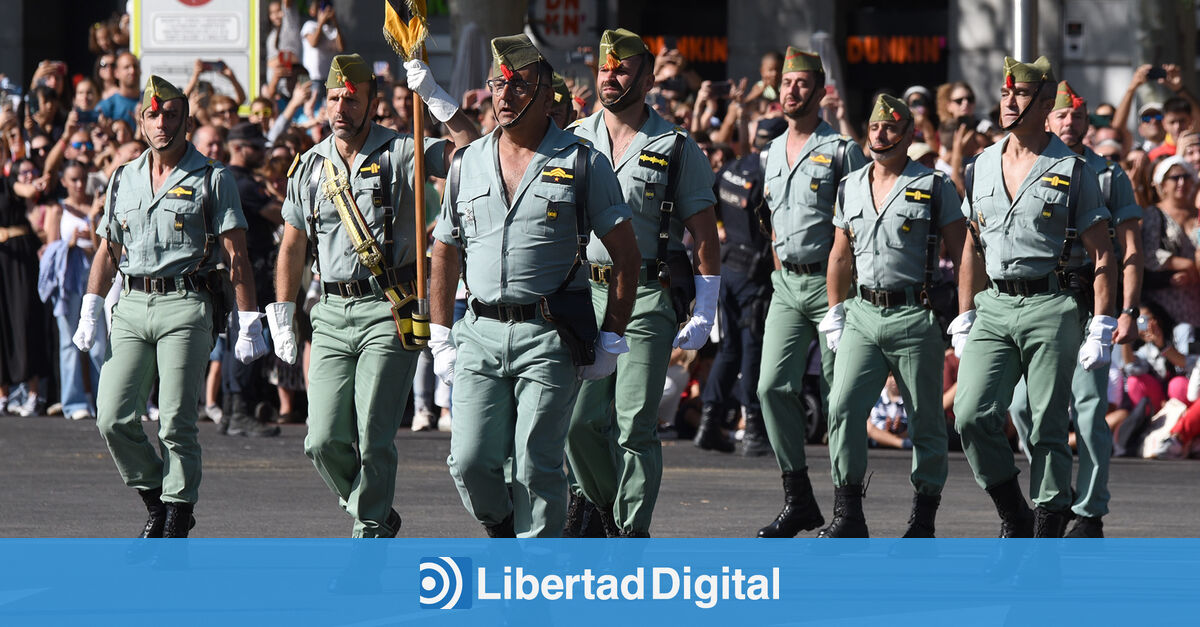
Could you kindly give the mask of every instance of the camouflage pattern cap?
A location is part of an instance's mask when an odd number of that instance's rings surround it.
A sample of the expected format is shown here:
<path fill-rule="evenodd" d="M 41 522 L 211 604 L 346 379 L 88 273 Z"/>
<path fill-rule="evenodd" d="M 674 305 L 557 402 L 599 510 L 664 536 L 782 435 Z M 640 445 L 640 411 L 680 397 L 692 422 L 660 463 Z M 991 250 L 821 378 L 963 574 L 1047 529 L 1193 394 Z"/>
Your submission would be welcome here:
<path fill-rule="evenodd" d="M 553 75 L 553 80 L 554 102 L 558 104 L 572 100 L 572 95 L 565 82 L 565 79 L 559 74 L 556 71 Z"/>
<path fill-rule="evenodd" d="M 338 55 L 333 58 L 325 85 L 327 89 L 345 88 L 352 94 L 357 91 L 355 84 L 373 81 L 373 74 L 362 57 L 356 53 L 348 55 Z"/>
<path fill-rule="evenodd" d="M 142 108 L 157 112 L 164 102 L 174 99 L 186 99 L 185 94 L 172 84 L 164 79 L 156 75 L 150 75 L 142 94 L 141 104 Z"/>
<path fill-rule="evenodd" d="M 912 116 L 910 109 L 902 100 L 887 94 L 880 94 L 872 110 L 869 122 L 891 122 L 912 121 Z"/>
<path fill-rule="evenodd" d="M 491 46 L 493 58 L 493 75 L 502 76 L 505 80 L 509 80 L 515 71 L 544 59 L 540 52 L 525 34 L 498 37 L 491 40 Z"/>
<path fill-rule="evenodd" d="M 805 51 L 788 45 L 785 56 L 782 73 L 786 73 L 804 71 L 824 72 L 823 66 L 821 58 L 818 53 Z"/>
<path fill-rule="evenodd" d="M 1066 80 L 1059 82 L 1053 110 L 1066 109 L 1074 109 L 1086 106 L 1086 101 L 1075 93 Z"/>
<path fill-rule="evenodd" d="M 599 54 L 600 58 L 604 60 L 603 67 L 610 70 L 614 68 L 626 59 L 649 51 L 644 42 L 638 35 L 624 28 L 604 30 L 600 41 Z"/>
<path fill-rule="evenodd" d="M 1017 83 L 1057 82 L 1052 71 L 1050 62 L 1045 56 L 1041 56 L 1032 63 L 1023 63 L 1006 56 L 1004 62 L 1005 85 L 1010 89 Z"/>

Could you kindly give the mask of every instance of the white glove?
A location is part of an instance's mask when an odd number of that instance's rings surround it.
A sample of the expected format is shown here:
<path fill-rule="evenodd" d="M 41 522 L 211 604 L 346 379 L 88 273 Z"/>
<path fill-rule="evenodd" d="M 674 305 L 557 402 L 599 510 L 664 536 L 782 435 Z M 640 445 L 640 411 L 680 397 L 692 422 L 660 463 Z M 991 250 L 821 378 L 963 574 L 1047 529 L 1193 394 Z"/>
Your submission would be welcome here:
<path fill-rule="evenodd" d="M 1087 336 L 1079 352 L 1079 361 L 1086 371 L 1092 371 L 1107 366 L 1111 360 L 1111 354 L 1113 334 L 1117 327 L 1117 320 L 1110 316 L 1095 316 L 1090 323 Z"/>
<path fill-rule="evenodd" d="M 615 372 L 618 356 L 629 351 L 628 345 L 624 337 L 612 332 L 600 331 L 596 341 L 595 350 L 595 359 L 592 365 L 583 366 L 578 369 L 579 378 L 585 380 L 596 380 L 605 378 Z"/>
<path fill-rule="evenodd" d="M 446 122 L 459 110 L 458 102 L 434 80 L 428 66 L 420 60 L 414 59 L 404 63 L 407 76 L 407 84 L 409 88 L 419 94 L 433 116 L 441 122 Z"/>
<path fill-rule="evenodd" d="M 296 364 L 298 350 L 294 332 L 292 328 L 294 314 L 296 306 L 294 302 L 273 302 L 266 307 L 267 318 L 275 353 L 281 360 L 289 364 Z"/>
<path fill-rule="evenodd" d="M 720 276 L 698 275 L 694 277 L 696 294 L 692 317 L 678 333 L 673 343 L 673 347 L 689 350 L 697 350 L 703 347 L 708 338 L 715 320 L 717 303 L 720 285 Z"/>
<path fill-rule="evenodd" d="M 453 384 L 457 353 L 455 345 L 450 337 L 451 328 L 436 324 L 430 324 L 430 337 L 428 345 L 433 357 L 433 371 L 440 380 L 447 385 Z"/>
<path fill-rule="evenodd" d="M 103 317 L 104 298 L 96 294 L 86 293 L 83 298 L 77 330 L 73 336 L 73 342 L 78 349 L 84 352 L 90 351 L 95 341 L 97 320 Z"/>
<path fill-rule="evenodd" d="M 818 331 L 825 334 L 827 348 L 831 351 L 836 353 L 845 324 L 844 303 L 839 303 L 830 307 L 818 326 Z"/>
<path fill-rule="evenodd" d="M 237 311 L 238 333 L 234 348 L 235 357 L 243 364 L 248 364 L 266 355 L 270 350 L 262 333 L 261 319 L 264 315 L 258 311 L 248 312 Z"/>
<path fill-rule="evenodd" d="M 947 331 L 952 335 L 952 343 L 956 357 L 961 357 L 963 349 L 976 319 L 976 310 L 972 309 L 958 315 L 950 324 Z"/>

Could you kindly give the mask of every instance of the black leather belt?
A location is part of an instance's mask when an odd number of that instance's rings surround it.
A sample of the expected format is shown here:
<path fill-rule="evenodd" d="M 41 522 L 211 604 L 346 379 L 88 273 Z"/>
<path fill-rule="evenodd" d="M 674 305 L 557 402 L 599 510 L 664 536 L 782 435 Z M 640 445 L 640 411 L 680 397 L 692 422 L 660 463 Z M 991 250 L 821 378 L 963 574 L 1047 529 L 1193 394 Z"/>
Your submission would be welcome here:
<path fill-rule="evenodd" d="M 919 291 L 910 292 L 903 290 L 894 291 L 880 290 L 874 290 L 860 286 L 859 293 L 862 299 L 876 306 L 886 308 L 907 305 L 919 304 Z"/>
<path fill-rule="evenodd" d="M 502 303 L 495 305 L 486 304 L 476 300 L 472 300 L 470 306 L 477 316 L 493 319 L 503 322 L 523 322 L 537 319 L 538 303 L 534 303 L 522 305 L 514 305 Z"/>
<path fill-rule="evenodd" d="M 176 292 L 180 287 L 189 291 L 208 291 L 207 285 L 198 279 L 191 276 L 173 277 L 136 277 L 130 276 L 125 279 L 126 284 L 133 290 L 146 293 L 161 294 Z"/>
<path fill-rule="evenodd" d="M 991 284 L 1000 292 L 1013 296 L 1029 296 L 1054 291 L 1057 286 L 1056 282 L 1052 284 L 1050 275 L 1039 279 L 1023 280 L 991 280 Z"/>
<path fill-rule="evenodd" d="M 606 265 L 590 264 L 589 271 L 589 279 L 599 284 L 606 285 L 611 282 L 613 275 L 613 269 L 611 265 Z M 645 261 L 639 269 L 639 284 L 644 285 L 648 284 L 652 279 L 657 283 L 657 267 L 654 261 Z"/>
<path fill-rule="evenodd" d="M 323 282 L 325 294 L 333 294 L 348 298 L 356 298 L 371 295 L 373 291 L 369 278 L 341 282 Z M 409 266 L 388 268 L 384 273 L 383 277 L 379 280 L 381 288 L 388 288 L 412 281 L 415 277 L 415 265 L 407 265 Z"/>
<path fill-rule="evenodd" d="M 796 274 L 803 274 L 810 275 L 824 272 L 825 268 L 825 262 L 820 262 L 805 264 L 798 264 L 782 261 L 781 262 L 782 267 L 787 270 Z"/>

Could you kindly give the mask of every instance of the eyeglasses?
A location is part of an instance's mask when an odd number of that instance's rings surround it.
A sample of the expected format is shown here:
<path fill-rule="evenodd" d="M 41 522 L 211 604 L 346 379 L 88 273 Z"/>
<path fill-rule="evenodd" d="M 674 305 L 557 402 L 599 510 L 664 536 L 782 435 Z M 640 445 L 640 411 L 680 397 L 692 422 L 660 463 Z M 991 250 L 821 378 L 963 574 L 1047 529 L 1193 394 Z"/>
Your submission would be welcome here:
<path fill-rule="evenodd" d="M 223 116 L 229 115 L 235 113 L 236 109 L 232 108 L 224 108 L 220 109 L 214 109 L 214 115 Z"/>
<path fill-rule="evenodd" d="M 39 154 L 44 155 L 48 152 L 49 146 L 31 147 L 31 152 Z"/>
<path fill-rule="evenodd" d="M 506 87 L 510 88 L 516 96 L 520 97 L 525 95 L 531 91 L 532 87 L 528 82 L 519 78 L 513 80 L 497 79 L 488 79 L 486 82 L 487 87 L 493 94 L 497 94 Z"/>
<path fill-rule="evenodd" d="M 1159 122 L 1163 121 L 1164 117 L 1163 114 L 1147 114 L 1140 116 L 1141 123 L 1148 123 L 1156 121 Z"/>
<path fill-rule="evenodd" d="M 80 149 L 93 150 L 94 146 L 92 142 L 88 141 L 89 142 L 73 142 L 70 144 L 73 149 L 79 150 Z"/>
<path fill-rule="evenodd" d="M 395 116 L 389 115 L 377 115 L 373 117 L 373 121 L 378 122 L 391 119 Z"/>
<path fill-rule="evenodd" d="M 271 110 L 263 108 L 256 109 L 252 109 L 250 113 L 254 116 L 268 117 L 272 114 Z"/>
<path fill-rule="evenodd" d="M 103 69 L 109 67 L 113 65 L 113 62 L 112 62 L 105 60 L 101 60 L 99 63 L 99 67 Z"/>
<path fill-rule="evenodd" d="M 974 96 L 966 96 L 958 98 L 952 99 L 951 98 L 951 102 L 961 105 L 967 103 L 974 103 L 975 101 Z"/>
<path fill-rule="evenodd" d="M 20 170 L 18 173 L 18 177 L 31 177 L 36 176 L 36 171 L 31 169 L 24 170 Z"/>
<path fill-rule="evenodd" d="M 1179 184 L 1186 180 L 1190 180 L 1190 175 L 1185 173 L 1179 173 L 1181 174 L 1170 175 L 1164 176 L 1164 181 L 1171 181 L 1178 185 Z"/>

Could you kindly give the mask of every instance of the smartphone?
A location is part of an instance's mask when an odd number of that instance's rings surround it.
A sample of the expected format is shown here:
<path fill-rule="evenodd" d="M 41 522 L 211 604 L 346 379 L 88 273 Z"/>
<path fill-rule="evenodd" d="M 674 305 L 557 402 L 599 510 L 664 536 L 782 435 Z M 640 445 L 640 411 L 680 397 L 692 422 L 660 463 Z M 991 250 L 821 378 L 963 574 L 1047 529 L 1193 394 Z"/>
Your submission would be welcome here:
<path fill-rule="evenodd" d="M 386 61 L 375 61 L 373 64 L 373 72 L 378 77 L 383 77 L 390 76 L 390 64 Z"/>
<path fill-rule="evenodd" d="M 222 61 L 202 61 L 202 71 L 211 71 L 222 72 L 226 68 L 226 64 Z"/>
<path fill-rule="evenodd" d="M 663 45 L 665 49 L 669 50 L 677 48 L 677 36 L 663 36 Z"/>
<path fill-rule="evenodd" d="M 93 196 L 105 192 L 107 187 L 107 179 L 102 172 L 97 171 L 88 174 L 86 181 L 86 193 Z"/>
<path fill-rule="evenodd" d="M 729 96 L 732 84 L 731 81 L 725 80 L 727 81 L 716 81 L 711 84 L 710 89 L 714 97 L 721 98 L 726 98 Z"/>
<path fill-rule="evenodd" d="M 1150 80 L 1154 80 L 1165 79 L 1167 75 L 1165 68 L 1161 66 L 1153 66 L 1148 72 L 1146 77 Z"/>
<path fill-rule="evenodd" d="M 577 49 L 577 50 L 567 52 L 566 57 L 566 63 L 571 64 L 579 63 L 588 64 L 594 63 L 594 55 L 590 50 L 586 51 Z"/>
<path fill-rule="evenodd" d="M 95 110 L 84 111 L 77 108 L 75 108 L 78 121 L 82 124 L 93 124 L 98 122 L 99 118 L 99 111 Z"/>
<path fill-rule="evenodd" d="M 1139 333 L 1148 331 L 1148 319 L 1144 316 L 1140 316 L 1136 319 L 1137 329 Z"/>

